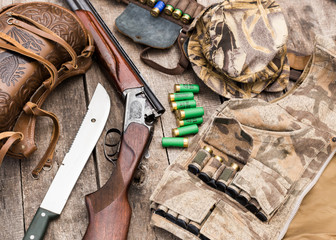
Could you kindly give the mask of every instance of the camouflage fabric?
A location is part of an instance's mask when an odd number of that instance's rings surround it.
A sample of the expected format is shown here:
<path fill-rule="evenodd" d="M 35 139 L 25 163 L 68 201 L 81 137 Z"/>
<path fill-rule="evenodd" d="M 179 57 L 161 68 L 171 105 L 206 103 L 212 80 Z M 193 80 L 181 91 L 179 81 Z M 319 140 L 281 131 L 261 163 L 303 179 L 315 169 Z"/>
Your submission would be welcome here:
<path fill-rule="evenodd" d="M 289 67 L 288 60 L 286 56 L 287 26 L 284 17 L 278 4 L 273 0 L 258 1 L 246 0 L 225 0 L 222 2 L 211 6 L 205 10 L 192 23 L 189 31 L 191 35 L 189 39 L 187 50 L 188 56 L 194 71 L 200 79 L 204 81 L 213 91 L 227 98 L 247 98 L 254 97 L 263 91 L 275 93 L 276 92 L 282 92 L 286 87 L 289 81 Z"/>
<path fill-rule="evenodd" d="M 191 141 L 189 148 L 181 153 L 172 165 L 168 167 L 151 197 L 151 201 L 158 206 L 163 206 L 189 221 L 198 224 L 199 231 L 192 233 L 192 228 L 184 228 L 174 223 L 173 219 L 167 220 L 164 213 L 159 216 L 154 211 L 152 224 L 165 229 L 183 239 L 212 239 L 217 240 L 234 239 L 238 240 L 279 239 L 283 237 L 303 198 L 313 186 L 329 162 L 336 151 L 336 94 L 336 36 L 334 37 L 318 37 L 315 50 L 303 74 L 293 89 L 280 98 L 272 102 L 267 102 L 261 99 L 232 99 L 226 102 L 217 110 L 212 119 L 205 123 L 198 136 Z M 247 198 L 248 203 L 237 202 L 235 197 L 231 197 L 222 191 L 208 185 L 197 176 L 188 171 L 188 166 L 199 149 L 209 145 L 213 150 L 213 155 L 217 155 L 229 160 L 226 167 L 233 163 L 239 164 L 240 169 L 228 185 L 238 193 L 242 192 Z M 249 207 L 253 202 L 255 209 Z"/>

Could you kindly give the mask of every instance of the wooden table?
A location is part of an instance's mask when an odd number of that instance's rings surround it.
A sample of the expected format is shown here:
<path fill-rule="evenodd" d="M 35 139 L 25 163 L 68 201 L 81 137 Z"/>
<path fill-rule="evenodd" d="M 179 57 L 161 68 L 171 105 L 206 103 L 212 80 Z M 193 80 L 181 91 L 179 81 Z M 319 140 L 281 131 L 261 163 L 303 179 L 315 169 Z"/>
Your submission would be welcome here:
<path fill-rule="evenodd" d="M 28 227 L 49 186 L 72 142 L 82 120 L 97 83 L 101 83 L 107 90 L 111 99 L 111 109 L 110 116 L 103 133 L 95 149 L 83 171 L 60 217 L 50 224 L 45 239 L 51 240 L 72 239 L 81 239 L 85 232 L 88 224 L 88 216 L 83 197 L 101 187 L 107 180 L 113 170 L 113 165 L 105 159 L 103 152 L 103 138 L 107 129 L 114 127 L 122 129 L 124 107 L 119 95 L 111 86 L 108 79 L 102 72 L 96 62 L 84 76 L 80 76 L 69 79 L 62 83 L 44 104 L 43 108 L 54 113 L 58 116 L 61 126 L 61 135 L 56 148 L 53 167 L 51 171 L 42 173 L 39 180 L 33 180 L 30 174 L 41 157 L 49 142 L 52 126 L 48 119 L 39 118 L 36 131 L 36 141 L 39 149 L 28 159 L 22 161 L 9 158 L 5 159 L 0 169 L 0 239 L 5 240 L 22 239 L 25 231 Z M 165 169 L 176 157 L 182 149 L 165 149 L 161 147 L 161 138 L 165 136 L 171 136 L 171 129 L 176 127 L 175 117 L 170 111 L 167 96 L 173 89 L 174 83 L 195 83 L 200 85 L 201 91 L 196 97 L 197 104 L 204 107 L 206 111 L 205 121 L 221 103 L 219 96 L 210 91 L 193 73 L 191 69 L 179 76 L 169 76 L 152 69 L 142 63 L 139 58 L 139 52 L 144 48 L 117 32 L 114 26 L 115 18 L 127 7 L 110 0 L 92 0 L 93 4 L 122 45 L 142 74 L 167 111 L 156 123 L 153 139 L 149 149 L 150 157 L 142 160 L 129 192 L 129 200 L 133 211 L 129 230 L 128 239 L 177 239 L 172 235 L 160 229 L 152 228 L 149 223 L 151 214 L 149 198 Z M 314 38 L 316 34 L 327 35 L 336 33 L 336 2 L 332 0 L 301 0 L 297 1 L 285 0 L 278 0 L 283 9 L 288 23 L 289 35 L 288 47 L 304 54 L 310 54 L 313 50 Z M 154 51 L 150 57 L 167 66 L 173 67 L 180 55 L 176 47 L 163 51 Z M 2 0 L 1 6 L 28 1 Z M 62 0 L 50 0 L 50 2 L 66 6 Z"/>

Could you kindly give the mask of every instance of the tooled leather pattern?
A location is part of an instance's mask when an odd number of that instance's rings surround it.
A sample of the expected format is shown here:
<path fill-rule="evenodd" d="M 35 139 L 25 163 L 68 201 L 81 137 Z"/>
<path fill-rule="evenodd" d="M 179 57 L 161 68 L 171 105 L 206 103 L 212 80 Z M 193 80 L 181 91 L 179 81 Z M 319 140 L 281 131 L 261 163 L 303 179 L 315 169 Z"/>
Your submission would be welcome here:
<path fill-rule="evenodd" d="M 11 28 L 6 34 L 10 36 L 18 42 L 24 47 L 38 53 L 39 52 L 42 50 L 41 45 L 44 46 L 43 42 L 27 32 L 14 26 L 14 27 Z"/>
<path fill-rule="evenodd" d="M 7 52 L 4 52 L 0 53 L 0 76 L 1 82 L 7 85 L 7 86 L 11 86 L 11 85 L 15 86 L 15 82 L 18 82 L 24 73 L 25 67 L 22 65 L 27 62 L 26 61 L 19 57 Z"/>
<path fill-rule="evenodd" d="M 36 67 L 32 75 L 25 76 L 25 68 L 24 64 L 31 61 L 31 60 L 18 54 L 5 51 L 0 53 L 0 131 L 4 131 L 11 130 L 24 105 L 45 79 L 49 76 L 48 72 L 41 64 L 35 63 Z M 4 12 L 0 16 L 0 31 L 4 32 L 5 28 L 8 28 L 7 19 L 10 17 L 5 14 L 8 12 L 14 12 L 28 17 L 50 29 L 62 38 L 79 54 L 85 46 L 87 37 L 84 32 L 82 26 L 70 12 L 58 6 L 47 3 L 28 3 L 16 6 Z M 44 46 L 44 40 L 33 34 L 12 25 L 12 28 L 5 33 L 18 41 L 26 48 L 38 54 Z M 53 47 L 45 58 L 55 65 L 58 68 L 67 61 L 71 58 L 64 48 L 57 44 L 53 44 Z M 19 89 L 12 89 L 16 87 L 20 85 Z M 3 91 L 9 87 L 8 92 Z"/>

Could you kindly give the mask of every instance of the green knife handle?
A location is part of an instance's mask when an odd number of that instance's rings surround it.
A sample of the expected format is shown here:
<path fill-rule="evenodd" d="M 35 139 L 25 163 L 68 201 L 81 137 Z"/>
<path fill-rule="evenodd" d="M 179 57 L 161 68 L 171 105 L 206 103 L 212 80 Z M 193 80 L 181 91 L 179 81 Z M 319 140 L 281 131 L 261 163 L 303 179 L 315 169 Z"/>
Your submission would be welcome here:
<path fill-rule="evenodd" d="M 38 208 L 38 209 L 26 233 L 23 239 L 24 240 L 42 240 L 46 231 L 50 221 L 58 217 L 60 215 L 49 211 L 42 208 Z"/>

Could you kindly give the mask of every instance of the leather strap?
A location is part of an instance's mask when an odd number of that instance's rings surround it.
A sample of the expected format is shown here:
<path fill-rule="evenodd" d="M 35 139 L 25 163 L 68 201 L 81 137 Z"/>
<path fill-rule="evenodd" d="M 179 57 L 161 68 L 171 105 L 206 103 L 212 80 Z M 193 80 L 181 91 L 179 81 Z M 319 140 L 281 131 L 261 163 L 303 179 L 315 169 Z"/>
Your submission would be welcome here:
<path fill-rule="evenodd" d="M 59 122 L 57 118 L 53 113 L 40 109 L 37 105 L 37 104 L 31 102 L 27 102 L 23 109 L 25 113 L 29 115 L 40 116 L 46 116 L 52 119 L 53 123 L 53 128 L 51 140 L 48 148 L 38 164 L 35 168 L 32 173 L 33 178 L 37 179 L 39 174 L 40 173 L 42 169 L 47 170 L 51 169 L 52 165 L 53 154 L 59 137 L 60 128 L 59 127 Z"/>
<path fill-rule="evenodd" d="M 9 132 L 4 132 L 0 133 L 0 140 L 6 139 L 7 137 L 7 140 L 2 146 L 0 150 L 0 165 L 1 165 L 4 158 L 9 149 L 12 145 L 18 141 L 22 140 L 23 138 L 23 134 L 19 132 L 15 132 L 7 131 Z"/>
<path fill-rule="evenodd" d="M 7 35 L 0 32 L 0 38 L 6 42 L 0 41 L 0 48 L 15 52 L 31 58 L 43 64 L 49 72 L 51 77 L 44 82 L 33 95 L 28 103 L 23 107 L 23 112 L 19 117 L 14 127 L 17 131 L 9 132 L 13 135 L 8 136 L 4 133 L 0 133 L 0 140 L 7 137 L 9 138 L 2 146 L 0 150 L 0 163 L 11 147 L 11 155 L 18 156 L 29 156 L 36 148 L 33 137 L 35 124 L 36 120 L 36 116 L 46 116 L 52 119 L 53 123 L 53 129 L 50 143 L 44 155 L 32 172 L 32 176 L 36 179 L 43 168 L 46 170 L 51 168 L 54 151 L 59 137 L 60 131 L 59 122 L 56 116 L 52 113 L 41 109 L 40 107 L 53 89 L 63 80 L 67 77 L 85 72 L 91 62 L 91 57 L 94 51 L 94 44 L 92 36 L 87 31 L 88 39 L 88 46 L 82 50 L 81 55 L 78 56 L 74 50 L 68 43 L 55 33 L 48 28 L 23 15 L 10 12 L 7 14 L 11 17 L 7 21 L 8 24 L 12 24 L 29 31 L 43 38 L 47 39 L 60 45 L 69 53 L 71 60 L 63 64 L 59 70 L 50 62 L 39 55 L 23 47 L 19 42 Z M 27 138 L 16 145 L 18 140 L 23 140 L 23 133 L 19 130 L 23 130 Z M 24 147 L 24 151 L 20 150 L 20 147 Z"/>
<path fill-rule="evenodd" d="M 179 33 L 178 41 L 177 41 L 179 49 L 181 53 L 181 55 L 176 67 L 174 68 L 167 68 L 144 56 L 153 47 L 147 47 L 141 51 L 140 56 L 141 60 L 146 64 L 151 67 L 161 72 L 171 75 L 179 75 L 183 73 L 188 66 L 189 65 L 189 61 L 185 54 L 184 53 L 183 49 L 183 45 L 186 39 L 187 39 L 187 35 L 182 30 L 180 34 Z"/>

